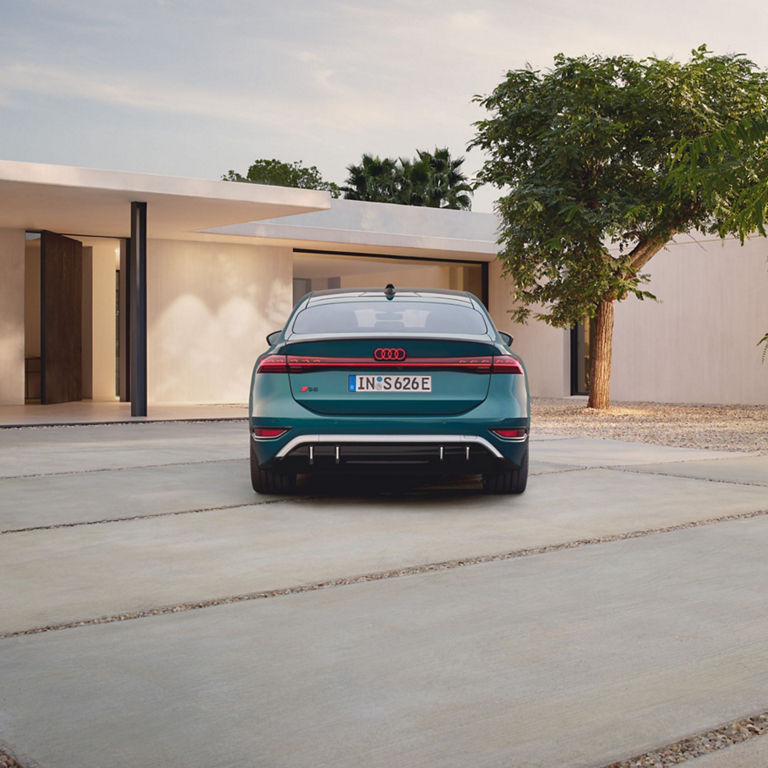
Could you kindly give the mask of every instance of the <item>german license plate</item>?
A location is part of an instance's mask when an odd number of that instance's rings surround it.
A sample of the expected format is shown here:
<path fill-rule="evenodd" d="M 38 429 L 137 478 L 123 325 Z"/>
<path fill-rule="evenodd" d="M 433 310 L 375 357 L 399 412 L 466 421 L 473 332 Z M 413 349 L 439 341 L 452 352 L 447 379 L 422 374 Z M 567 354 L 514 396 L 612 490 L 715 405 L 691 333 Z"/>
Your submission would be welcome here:
<path fill-rule="evenodd" d="M 360 375 L 348 375 L 348 392 L 398 392 L 423 393 L 432 391 L 432 377 L 428 375 L 395 375 L 364 374 Z"/>

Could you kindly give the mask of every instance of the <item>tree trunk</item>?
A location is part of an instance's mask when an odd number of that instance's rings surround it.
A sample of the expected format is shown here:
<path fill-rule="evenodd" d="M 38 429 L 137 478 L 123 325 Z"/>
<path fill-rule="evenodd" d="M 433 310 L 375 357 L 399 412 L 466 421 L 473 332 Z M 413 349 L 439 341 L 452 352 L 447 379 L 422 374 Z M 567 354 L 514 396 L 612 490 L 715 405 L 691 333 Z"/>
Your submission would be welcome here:
<path fill-rule="evenodd" d="M 593 338 L 589 351 L 590 357 L 590 389 L 588 403 L 588 408 L 607 409 L 610 404 L 610 383 L 613 327 L 614 321 L 614 300 L 604 300 L 598 304 L 596 314 L 593 321 L 595 326 Z"/>

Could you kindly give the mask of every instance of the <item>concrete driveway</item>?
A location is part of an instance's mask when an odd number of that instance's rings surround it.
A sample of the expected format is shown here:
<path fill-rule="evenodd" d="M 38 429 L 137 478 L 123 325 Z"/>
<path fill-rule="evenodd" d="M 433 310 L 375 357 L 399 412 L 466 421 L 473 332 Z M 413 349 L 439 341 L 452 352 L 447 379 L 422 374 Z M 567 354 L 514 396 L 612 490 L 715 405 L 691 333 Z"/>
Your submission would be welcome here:
<path fill-rule="evenodd" d="M 0 430 L 0 747 L 29 768 L 153 766 L 603 766 L 768 709 L 768 456 L 708 452 L 602 440 L 533 437 L 530 488 L 522 497 L 485 497 L 470 477 L 443 486 L 392 489 L 385 483 L 372 488 L 311 484 L 300 497 L 259 497 L 249 488 L 245 423 L 213 422 Z M 766 754 L 761 737 L 738 747 L 742 754 Z"/>

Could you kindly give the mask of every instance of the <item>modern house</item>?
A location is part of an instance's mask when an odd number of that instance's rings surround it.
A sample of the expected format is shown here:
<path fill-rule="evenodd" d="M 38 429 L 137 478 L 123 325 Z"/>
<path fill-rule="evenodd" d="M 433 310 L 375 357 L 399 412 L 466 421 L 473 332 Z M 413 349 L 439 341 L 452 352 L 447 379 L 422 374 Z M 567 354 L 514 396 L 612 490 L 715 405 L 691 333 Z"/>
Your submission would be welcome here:
<path fill-rule="evenodd" d="M 586 329 L 558 330 L 537 322 L 515 327 L 509 319 L 510 293 L 496 257 L 496 217 L 488 214 L 330 199 L 327 192 L 4 161 L 0 161 L 0 404 L 49 403 L 75 400 L 130 401 L 134 416 L 159 403 L 244 403 L 254 358 L 264 349 L 266 334 L 282 326 L 295 300 L 309 289 L 394 285 L 471 290 L 487 304 L 498 326 L 515 336 L 514 348 L 527 362 L 533 395 L 563 397 L 583 391 Z M 617 307 L 612 392 L 614 400 L 768 404 L 768 362 L 763 366 L 756 342 L 768 329 L 768 241 L 759 237 L 745 243 L 682 235 L 648 265 L 659 303 L 629 299 Z"/>

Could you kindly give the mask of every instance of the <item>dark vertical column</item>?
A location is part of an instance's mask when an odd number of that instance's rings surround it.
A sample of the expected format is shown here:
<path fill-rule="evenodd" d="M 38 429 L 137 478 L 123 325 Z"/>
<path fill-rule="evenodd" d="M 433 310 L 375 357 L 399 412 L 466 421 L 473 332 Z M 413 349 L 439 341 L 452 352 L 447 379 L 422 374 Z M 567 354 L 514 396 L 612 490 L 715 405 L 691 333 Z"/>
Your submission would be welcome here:
<path fill-rule="evenodd" d="M 482 293 L 481 300 L 486 309 L 489 309 L 489 262 L 481 262 L 481 267 Z"/>
<path fill-rule="evenodd" d="M 129 277 L 130 355 L 130 393 L 132 417 L 145 417 L 147 413 L 147 327 L 146 282 L 147 203 L 143 202 L 131 202 L 131 236 L 129 250 Z"/>

